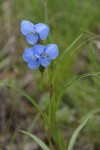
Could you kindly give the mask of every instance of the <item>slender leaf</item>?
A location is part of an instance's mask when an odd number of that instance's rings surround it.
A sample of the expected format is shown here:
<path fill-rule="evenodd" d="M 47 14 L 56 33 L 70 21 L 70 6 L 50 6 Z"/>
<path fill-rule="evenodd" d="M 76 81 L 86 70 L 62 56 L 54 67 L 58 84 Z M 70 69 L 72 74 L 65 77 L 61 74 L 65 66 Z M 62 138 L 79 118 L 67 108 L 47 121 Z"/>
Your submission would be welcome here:
<path fill-rule="evenodd" d="M 28 132 L 24 131 L 21 130 L 21 133 L 25 134 L 32 138 L 43 150 L 50 150 L 43 141 L 39 139 L 39 138 Z"/>
<path fill-rule="evenodd" d="M 3 68 L 11 62 L 11 57 L 8 57 L 6 58 L 1 61 L 0 62 L 0 69 L 2 69 Z"/>
<path fill-rule="evenodd" d="M 83 122 L 77 127 L 72 136 L 70 142 L 68 146 L 68 150 L 73 150 L 76 140 L 80 132 L 86 124 L 88 120 L 92 117 L 93 117 L 93 115 L 100 112 L 100 109 L 95 109 L 97 110 L 94 110 L 88 113 L 88 114 L 84 116 L 84 121 L 82 116 L 82 118 Z"/>
<path fill-rule="evenodd" d="M 5 85 L 10 87 L 14 89 L 20 93 L 24 96 L 31 102 L 34 107 L 35 105 L 35 107 L 43 116 L 43 112 L 42 111 L 34 99 L 23 90 L 21 89 L 17 86 L 15 84 L 9 83 L 9 79 L 8 81 L 1 80 L 3 81 L 0 81 L 1 86 L 2 85 Z"/>
<path fill-rule="evenodd" d="M 61 62 L 62 58 L 66 55 L 66 53 L 70 52 L 69 51 L 76 43 L 83 35 L 84 34 L 79 35 L 69 47 L 65 49 L 65 50 L 60 56 L 60 58 L 59 56 L 55 64 L 54 65 L 54 66 L 60 62 Z"/>
<path fill-rule="evenodd" d="M 86 73 L 76 77 L 73 79 L 68 83 L 63 86 L 60 90 L 58 94 L 56 100 L 57 98 L 56 109 L 57 110 L 58 109 L 61 99 L 61 98 L 65 92 L 67 88 L 68 88 L 75 82 L 81 79 L 92 76 L 100 76 L 100 72 L 92 72 L 90 73 Z"/>
<path fill-rule="evenodd" d="M 45 21 L 48 26 L 49 26 L 48 11 L 47 3 L 45 1 Z M 52 42 L 51 36 L 51 32 L 49 32 L 48 40 L 46 40 L 46 45 L 47 43 L 47 42 L 52 43 L 51 40 Z"/>
<path fill-rule="evenodd" d="M 94 40 L 98 38 L 100 38 L 100 35 L 97 35 L 93 37 L 89 39 L 88 39 L 80 44 L 81 45 L 77 45 L 79 46 L 75 48 L 71 54 L 71 55 L 77 51 L 79 49 L 89 42 Z"/>

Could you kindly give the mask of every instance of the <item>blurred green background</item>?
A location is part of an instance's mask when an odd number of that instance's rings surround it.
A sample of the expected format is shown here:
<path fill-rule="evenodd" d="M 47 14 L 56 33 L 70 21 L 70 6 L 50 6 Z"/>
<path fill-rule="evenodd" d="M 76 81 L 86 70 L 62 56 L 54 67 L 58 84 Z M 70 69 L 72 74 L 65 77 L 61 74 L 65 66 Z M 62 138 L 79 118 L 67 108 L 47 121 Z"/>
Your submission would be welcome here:
<path fill-rule="evenodd" d="M 61 88 L 75 77 L 84 73 L 100 71 L 100 4 L 100 0 L 50 0 L 46 1 L 42 0 L 0 0 L 0 80 L 10 80 L 10 82 L 14 83 L 34 97 L 41 107 L 47 105 L 49 88 L 48 85 L 48 76 L 46 70 L 44 74 L 45 78 L 44 91 L 39 91 L 40 74 L 38 70 L 34 71 L 28 69 L 27 64 L 23 61 L 22 56 L 25 47 L 27 47 L 27 43 L 25 39 L 22 35 L 20 31 L 20 24 L 22 20 L 30 20 L 35 24 L 41 22 L 46 22 L 45 17 L 45 2 L 47 3 L 48 15 L 47 13 L 51 35 L 51 39 L 52 43 L 56 43 L 59 47 L 60 55 L 80 34 L 84 34 L 81 38 L 68 53 L 64 56 L 62 61 L 57 65 L 54 76 L 55 78 L 55 90 L 57 94 Z M 19 150 L 23 148 L 25 150 L 40 150 L 38 146 L 29 139 L 25 139 L 17 130 L 18 128 L 28 130 L 30 129 L 34 134 L 38 136 L 46 142 L 46 137 L 43 126 L 42 119 L 38 119 L 36 118 L 38 114 L 35 109 L 31 105 L 24 97 L 13 89 L 6 87 L 0 86 L 0 148 L 2 149 L 6 148 L 8 150 Z M 65 135 L 67 141 L 69 141 L 69 137 L 71 137 L 72 133 L 77 126 L 81 117 L 86 113 L 96 108 L 100 108 L 100 91 L 99 93 L 100 85 L 100 76 L 96 77 L 90 77 L 80 80 L 76 82 L 67 90 L 62 98 L 62 102 L 57 114 L 59 119 L 60 126 L 62 131 Z M 85 128 L 77 141 L 75 150 L 100 150 L 100 116 L 96 116 L 91 119 Z M 87 43 L 82 46 L 80 45 L 85 42 Z M 34 147 L 31 147 L 33 143 Z"/>

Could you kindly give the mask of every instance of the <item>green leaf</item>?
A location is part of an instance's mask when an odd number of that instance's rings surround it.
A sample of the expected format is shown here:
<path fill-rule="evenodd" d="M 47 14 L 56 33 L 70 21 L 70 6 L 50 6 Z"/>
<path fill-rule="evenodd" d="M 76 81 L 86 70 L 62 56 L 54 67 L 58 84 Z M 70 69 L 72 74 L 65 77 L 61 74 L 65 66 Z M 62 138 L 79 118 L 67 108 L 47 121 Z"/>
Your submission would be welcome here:
<path fill-rule="evenodd" d="M 48 11 L 47 3 L 45 1 L 45 21 L 48 26 L 49 26 Z M 44 40 L 46 41 L 46 46 L 47 44 L 47 42 L 52 43 L 51 40 L 52 42 L 51 36 L 51 32 L 49 32 L 49 34 L 48 39 Z"/>
<path fill-rule="evenodd" d="M 67 51 L 68 53 L 69 51 L 76 43 L 83 35 L 82 33 L 81 35 L 79 35 L 69 47 L 65 49 L 65 50 L 58 58 L 55 64 L 54 65 L 54 66 L 60 62 L 61 62 L 62 58 L 66 55 Z"/>
<path fill-rule="evenodd" d="M 77 47 L 72 51 L 71 55 L 74 53 L 76 53 L 76 51 L 84 46 L 86 46 L 84 45 L 98 38 L 100 38 L 100 35 L 97 35 L 93 37 L 84 41 L 80 44 L 77 46 L 79 47 Z"/>
<path fill-rule="evenodd" d="M 42 111 L 34 99 L 23 90 L 21 89 L 17 86 L 15 84 L 9 83 L 11 81 L 7 80 L 8 81 L 3 80 L 1 82 L 0 80 L 0 85 L 5 85 L 10 87 L 14 89 L 20 93 L 24 96 L 31 102 L 34 107 L 35 105 L 35 107 L 43 116 L 43 112 Z"/>
<path fill-rule="evenodd" d="M 6 58 L 1 61 L 0 62 L 0 69 L 2 69 L 3 68 L 11 62 L 11 57 L 8 57 Z"/>
<path fill-rule="evenodd" d="M 97 110 L 94 110 L 90 112 L 83 117 L 82 118 L 81 120 L 83 120 L 82 123 L 77 127 L 72 136 L 70 142 L 68 146 L 68 150 L 73 150 L 76 140 L 80 132 L 86 124 L 88 120 L 92 117 L 93 117 L 93 115 L 100 112 L 100 109 L 95 109 Z M 83 118 L 84 118 L 85 119 L 83 119 Z"/>
<path fill-rule="evenodd" d="M 61 99 L 61 98 L 65 92 L 67 88 L 68 88 L 75 82 L 81 79 L 92 76 L 100 76 L 100 72 L 92 72 L 90 73 L 86 73 L 78 76 L 73 79 L 68 83 L 63 86 L 60 90 L 58 94 L 56 100 L 57 98 L 56 109 L 57 110 L 58 109 Z"/>
<path fill-rule="evenodd" d="M 43 141 L 39 139 L 39 138 L 28 132 L 24 131 L 21 130 L 21 133 L 25 134 L 32 138 L 43 150 L 50 150 Z"/>

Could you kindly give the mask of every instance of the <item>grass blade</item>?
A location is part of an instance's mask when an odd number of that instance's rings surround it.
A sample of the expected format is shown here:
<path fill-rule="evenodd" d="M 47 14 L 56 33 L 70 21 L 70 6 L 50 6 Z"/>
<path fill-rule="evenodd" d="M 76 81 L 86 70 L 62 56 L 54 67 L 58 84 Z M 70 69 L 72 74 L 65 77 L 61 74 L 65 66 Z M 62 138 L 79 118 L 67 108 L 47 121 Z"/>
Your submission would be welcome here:
<path fill-rule="evenodd" d="M 1 85 L 5 85 L 10 87 L 14 89 L 27 98 L 27 100 L 28 100 L 33 104 L 31 105 L 35 106 L 35 107 L 43 116 L 43 112 L 42 111 L 34 99 L 23 90 L 21 89 L 17 86 L 15 84 L 9 83 L 9 79 L 8 81 L 1 80 L 3 81 L 0 81 L 0 82 Z"/>
<path fill-rule="evenodd" d="M 48 26 L 49 26 L 48 11 L 47 3 L 45 1 L 45 21 Z M 51 38 L 51 32 L 49 32 L 48 40 L 47 39 L 46 42 L 47 45 L 47 41 L 49 41 L 51 44 L 52 39 Z"/>
<path fill-rule="evenodd" d="M 68 147 L 68 150 L 73 150 L 74 146 L 75 143 L 78 136 L 80 132 L 86 124 L 91 117 L 95 114 L 100 112 L 100 109 L 95 109 L 97 110 L 94 110 L 90 112 L 86 115 L 84 117 L 84 121 L 77 127 L 72 136 Z M 83 118 L 83 117 L 82 116 L 82 118 Z"/>
<path fill-rule="evenodd" d="M 0 62 L 0 69 L 2 69 L 3 68 L 11 62 L 11 57 L 8 57 L 6 58 L 1 61 Z"/>
<path fill-rule="evenodd" d="M 66 55 L 66 53 L 70 52 L 69 51 L 76 43 L 83 35 L 84 34 L 79 35 L 69 47 L 65 49 L 65 50 L 60 56 L 60 58 L 59 56 L 54 66 L 60 62 L 61 62 L 62 58 Z"/>
<path fill-rule="evenodd" d="M 81 48 L 88 43 L 98 38 L 100 38 L 100 35 L 97 35 L 93 37 L 89 39 L 88 39 L 80 44 L 79 46 L 75 48 L 71 54 L 71 55 L 77 51 L 77 50 Z"/>
<path fill-rule="evenodd" d="M 32 138 L 43 150 L 50 150 L 43 141 L 39 139 L 39 138 L 28 132 L 24 131 L 21 130 L 21 133 L 25 134 Z"/>
<path fill-rule="evenodd" d="M 56 109 L 57 110 L 58 109 L 61 99 L 61 98 L 65 92 L 67 88 L 68 88 L 75 82 L 81 79 L 92 76 L 100 76 L 100 72 L 93 72 L 89 73 L 86 73 L 76 77 L 73 79 L 67 84 L 62 87 L 58 94 L 56 100 L 57 98 Z"/>

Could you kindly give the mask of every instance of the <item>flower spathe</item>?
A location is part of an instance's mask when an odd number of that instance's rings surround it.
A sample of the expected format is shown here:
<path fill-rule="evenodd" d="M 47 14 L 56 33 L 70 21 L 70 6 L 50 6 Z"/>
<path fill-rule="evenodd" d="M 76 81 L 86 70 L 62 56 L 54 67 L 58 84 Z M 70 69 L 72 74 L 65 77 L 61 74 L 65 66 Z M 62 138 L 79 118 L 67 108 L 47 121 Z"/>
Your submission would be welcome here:
<path fill-rule="evenodd" d="M 48 36 L 49 32 L 49 28 L 46 24 L 42 23 L 39 23 L 35 25 L 31 22 L 27 20 L 22 20 L 21 25 L 21 30 L 22 34 L 26 36 L 26 39 L 28 43 L 34 45 L 32 44 L 36 44 L 39 40 L 40 39 L 41 40 L 45 40 Z"/>
<path fill-rule="evenodd" d="M 28 63 L 28 67 L 31 69 L 35 70 L 37 68 L 41 65 L 44 67 L 46 67 L 50 64 L 51 60 L 56 58 L 57 57 L 59 53 L 58 46 L 55 44 L 49 44 L 46 46 L 44 46 L 40 44 L 37 44 L 31 48 L 26 48 L 23 54 L 23 58 L 25 62 L 26 61 Z"/>

